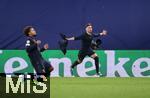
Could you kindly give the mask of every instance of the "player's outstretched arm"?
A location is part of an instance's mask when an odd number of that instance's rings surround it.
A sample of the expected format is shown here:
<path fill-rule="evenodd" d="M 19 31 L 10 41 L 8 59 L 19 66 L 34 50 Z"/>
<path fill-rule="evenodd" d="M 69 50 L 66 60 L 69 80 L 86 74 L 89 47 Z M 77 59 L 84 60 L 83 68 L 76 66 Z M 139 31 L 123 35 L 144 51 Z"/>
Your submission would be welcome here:
<path fill-rule="evenodd" d="M 75 40 L 75 37 L 69 37 L 71 38 L 66 38 L 66 40 Z"/>
<path fill-rule="evenodd" d="M 107 35 L 107 31 L 105 30 L 104 30 L 98 34 L 100 34 L 100 36 L 104 36 Z"/>

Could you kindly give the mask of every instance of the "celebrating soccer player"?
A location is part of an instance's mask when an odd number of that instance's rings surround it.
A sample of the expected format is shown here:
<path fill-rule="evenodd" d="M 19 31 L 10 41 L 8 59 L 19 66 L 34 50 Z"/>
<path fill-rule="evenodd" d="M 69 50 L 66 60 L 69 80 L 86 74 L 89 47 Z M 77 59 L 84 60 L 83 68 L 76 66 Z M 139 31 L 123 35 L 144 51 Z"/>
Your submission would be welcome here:
<path fill-rule="evenodd" d="M 38 75 L 44 80 L 42 81 L 46 81 L 46 77 L 44 76 L 49 76 L 50 72 L 54 69 L 53 68 L 50 64 L 50 63 L 45 60 L 44 59 L 41 54 L 42 51 L 43 53 L 43 51 L 48 49 L 48 44 L 45 44 L 43 48 L 40 48 L 41 41 L 36 39 L 36 33 L 35 29 L 31 26 L 28 26 L 24 28 L 24 33 L 27 37 L 26 45 L 24 46 L 26 46 L 26 50 L 30 59 L 31 62 L 37 74 Z"/>
<path fill-rule="evenodd" d="M 78 60 L 77 60 L 72 64 L 71 69 L 72 75 L 73 73 L 73 68 L 82 62 L 85 57 L 88 56 L 94 59 L 95 62 L 96 72 L 99 77 L 101 74 L 99 71 L 99 59 L 98 55 L 94 52 L 91 46 L 93 38 L 96 37 L 102 36 L 107 34 L 107 32 L 108 31 L 104 30 L 100 33 L 96 34 L 93 33 L 92 24 L 90 23 L 88 23 L 85 28 L 85 30 L 86 32 L 81 35 L 77 37 L 74 37 L 66 38 L 66 40 L 81 40 L 82 45 L 80 50 L 78 54 Z"/>

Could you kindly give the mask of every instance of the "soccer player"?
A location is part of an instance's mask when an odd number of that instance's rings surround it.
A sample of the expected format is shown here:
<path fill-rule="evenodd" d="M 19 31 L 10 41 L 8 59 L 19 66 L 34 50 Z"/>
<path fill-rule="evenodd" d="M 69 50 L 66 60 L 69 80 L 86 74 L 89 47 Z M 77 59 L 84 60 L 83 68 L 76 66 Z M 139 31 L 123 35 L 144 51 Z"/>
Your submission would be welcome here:
<path fill-rule="evenodd" d="M 78 37 L 74 37 L 66 38 L 66 40 L 81 40 L 81 45 L 82 43 L 81 49 L 79 51 L 78 56 L 78 60 L 77 60 L 72 64 L 71 68 L 71 72 L 73 75 L 73 68 L 79 64 L 82 63 L 83 59 L 87 56 L 88 56 L 94 59 L 95 63 L 96 71 L 96 73 L 99 77 L 101 74 L 99 71 L 99 58 L 97 54 L 95 53 L 91 47 L 92 41 L 94 37 L 96 37 L 103 36 L 107 34 L 107 32 L 108 31 L 104 30 L 100 33 L 96 34 L 93 33 L 92 24 L 90 23 L 88 23 L 85 28 L 85 30 L 86 32 L 79 36 Z"/>
<path fill-rule="evenodd" d="M 38 76 L 39 76 L 44 80 L 42 81 L 46 81 L 46 76 L 49 76 L 50 72 L 54 69 L 53 68 L 50 64 L 50 63 L 45 60 L 44 59 L 41 54 L 42 51 L 43 53 L 43 51 L 48 49 L 48 44 L 46 44 L 42 47 L 44 48 L 40 48 L 41 41 L 36 39 L 36 33 L 35 29 L 31 26 L 26 26 L 24 29 L 24 33 L 27 37 L 26 45 L 24 46 L 26 46 L 26 50 L 30 59 L 31 62 Z"/>

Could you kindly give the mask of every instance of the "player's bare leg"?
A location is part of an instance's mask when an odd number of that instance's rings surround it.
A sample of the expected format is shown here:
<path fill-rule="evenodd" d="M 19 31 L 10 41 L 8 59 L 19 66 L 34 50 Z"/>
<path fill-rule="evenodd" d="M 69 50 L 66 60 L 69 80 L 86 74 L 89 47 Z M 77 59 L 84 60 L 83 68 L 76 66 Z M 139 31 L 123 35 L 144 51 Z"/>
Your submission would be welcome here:
<path fill-rule="evenodd" d="M 92 56 L 91 54 L 91 58 L 93 58 L 95 62 L 96 72 L 97 75 L 101 76 L 102 75 L 99 70 L 99 58 L 97 54 L 95 52 Z"/>
<path fill-rule="evenodd" d="M 79 60 L 77 60 L 72 64 L 70 70 L 71 68 L 70 72 L 71 70 L 71 75 L 74 76 L 73 70 L 74 68 L 75 67 L 82 62 L 82 61 L 78 59 Z"/>

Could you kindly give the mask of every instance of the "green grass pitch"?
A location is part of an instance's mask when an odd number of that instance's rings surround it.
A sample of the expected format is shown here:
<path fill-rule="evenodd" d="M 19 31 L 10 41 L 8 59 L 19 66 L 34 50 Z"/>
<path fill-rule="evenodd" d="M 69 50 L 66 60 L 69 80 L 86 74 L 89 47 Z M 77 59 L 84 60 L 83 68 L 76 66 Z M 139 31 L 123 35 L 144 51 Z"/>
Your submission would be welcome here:
<path fill-rule="evenodd" d="M 50 98 L 150 98 L 150 78 L 86 78 L 74 77 L 72 78 L 51 78 L 50 81 Z"/>

